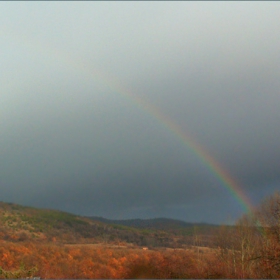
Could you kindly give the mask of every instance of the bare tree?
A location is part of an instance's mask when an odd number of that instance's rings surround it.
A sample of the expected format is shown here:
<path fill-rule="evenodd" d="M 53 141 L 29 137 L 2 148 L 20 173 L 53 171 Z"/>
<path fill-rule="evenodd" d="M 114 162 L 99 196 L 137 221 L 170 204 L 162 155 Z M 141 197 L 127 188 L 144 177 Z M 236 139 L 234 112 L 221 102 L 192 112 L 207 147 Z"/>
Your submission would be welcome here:
<path fill-rule="evenodd" d="M 260 260 L 260 264 L 263 270 L 264 277 L 275 278 L 280 278 L 280 195 L 277 191 L 276 193 L 268 198 L 263 202 L 255 213 L 255 218 L 257 219 L 262 235 L 262 240 L 258 258 Z"/>

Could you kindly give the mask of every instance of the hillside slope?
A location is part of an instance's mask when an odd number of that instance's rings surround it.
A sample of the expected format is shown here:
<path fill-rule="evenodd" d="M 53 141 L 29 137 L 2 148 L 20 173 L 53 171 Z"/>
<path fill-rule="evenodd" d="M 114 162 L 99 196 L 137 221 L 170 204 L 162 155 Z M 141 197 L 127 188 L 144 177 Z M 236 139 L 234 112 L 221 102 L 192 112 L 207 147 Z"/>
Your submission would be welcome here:
<path fill-rule="evenodd" d="M 0 202 L 0 216 L 1 238 L 8 240 L 14 240 L 23 241 L 31 239 L 33 240 L 48 241 L 52 241 L 57 240 L 63 242 L 72 242 L 81 241 L 84 239 L 97 239 L 101 232 L 105 232 L 108 226 L 104 226 L 104 224 L 98 221 L 94 221 L 83 217 L 61 211 L 45 209 L 40 209 L 18 205 L 17 204 Z"/>

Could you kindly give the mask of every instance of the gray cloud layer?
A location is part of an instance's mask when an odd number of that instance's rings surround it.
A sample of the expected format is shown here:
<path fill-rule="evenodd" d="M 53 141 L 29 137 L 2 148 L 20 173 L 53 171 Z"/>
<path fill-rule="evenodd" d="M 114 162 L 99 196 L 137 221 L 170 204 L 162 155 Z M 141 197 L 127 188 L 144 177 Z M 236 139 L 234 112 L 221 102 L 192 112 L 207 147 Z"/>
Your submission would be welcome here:
<path fill-rule="evenodd" d="M 111 218 L 155 217 L 164 216 L 193 221 L 221 222 L 238 216 L 245 210 L 200 158 L 173 133 L 149 112 L 126 95 L 127 91 L 158 109 L 206 149 L 233 178 L 254 203 L 279 188 L 280 136 L 279 86 L 280 40 L 278 33 L 280 15 L 278 2 L 215 2 L 211 3 L 193 2 L 66 2 L 21 2 L 17 3 L 1 3 L 0 58 L 1 75 L 0 146 L 0 181 L 3 201 L 60 209 L 84 215 L 99 215 Z"/>

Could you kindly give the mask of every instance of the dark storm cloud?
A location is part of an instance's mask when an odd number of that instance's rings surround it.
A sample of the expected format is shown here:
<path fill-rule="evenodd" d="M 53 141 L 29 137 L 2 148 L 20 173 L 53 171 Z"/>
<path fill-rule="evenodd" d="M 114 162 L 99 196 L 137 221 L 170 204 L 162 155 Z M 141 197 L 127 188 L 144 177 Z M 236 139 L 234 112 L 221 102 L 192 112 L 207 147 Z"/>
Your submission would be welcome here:
<path fill-rule="evenodd" d="M 150 111 L 142 107 L 122 92 L 127 91 L 158 109 L 207 150 L 212 156 L 233 178 L 254 203 L 279 188 L 280 136 L 279 86 L 280 62 L 279 52 L 280 40 L 277 31 L 279 20 L 278 3 L 196 3 L 192 2 L 132 3 L 74 3 L 23 3 L 2 3 L 1 54 L 1 98 L 0 179 L 2 200 L 36 206 L 60 209 L 83 215 L 98 215 L 110 218 L 156 217 L 163 216 L 193 221 L 221 222 L 239 216 L 244 210 L 242 203 L 232 196 L 225 184 L 198 155 L 195 151 Z"/>

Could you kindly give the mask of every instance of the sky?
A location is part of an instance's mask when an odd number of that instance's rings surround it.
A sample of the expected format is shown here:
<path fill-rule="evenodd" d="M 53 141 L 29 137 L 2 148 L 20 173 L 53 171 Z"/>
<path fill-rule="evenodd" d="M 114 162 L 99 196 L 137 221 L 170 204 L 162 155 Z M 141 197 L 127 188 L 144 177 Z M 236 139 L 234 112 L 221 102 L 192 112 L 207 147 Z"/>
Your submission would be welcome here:
<path fill-rule="evenodd" d="M 56 209 L 86 216 L 99 216 L 116 219 L 167 217 L 192 222 L 226 223 L 237 219 L 248 210 L 248 206 L 256 206 L 266 197 L 280 189 L 280 96 L 279 92 L 280 84 L 280 2 L 255 2 L 148 2 L 35 2 L 0 2 L 0 9 L 0 130 L 0 175 L 1 201 L 37 207 Z"/>

